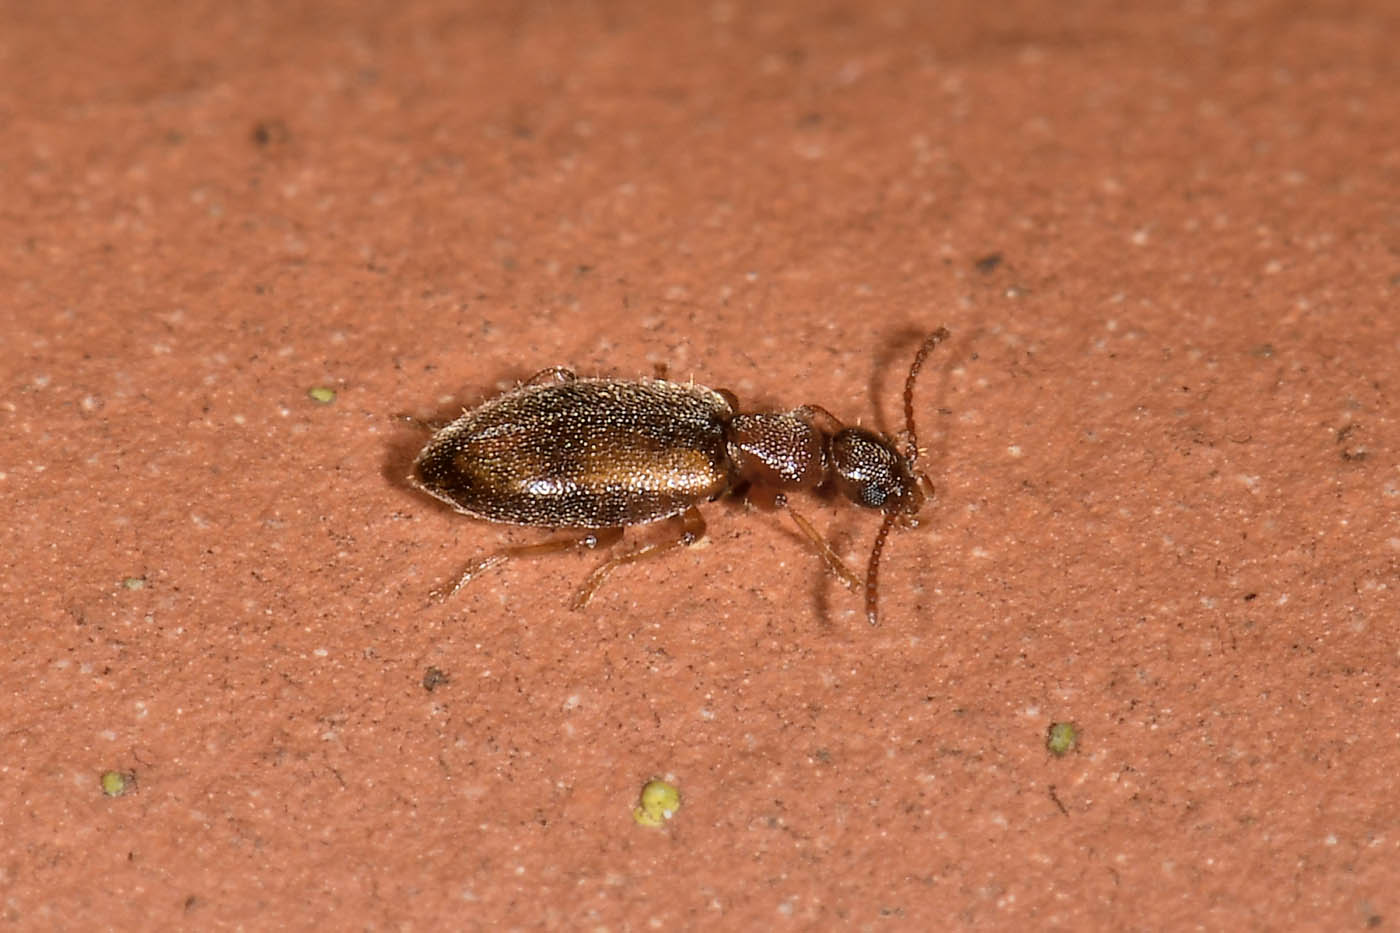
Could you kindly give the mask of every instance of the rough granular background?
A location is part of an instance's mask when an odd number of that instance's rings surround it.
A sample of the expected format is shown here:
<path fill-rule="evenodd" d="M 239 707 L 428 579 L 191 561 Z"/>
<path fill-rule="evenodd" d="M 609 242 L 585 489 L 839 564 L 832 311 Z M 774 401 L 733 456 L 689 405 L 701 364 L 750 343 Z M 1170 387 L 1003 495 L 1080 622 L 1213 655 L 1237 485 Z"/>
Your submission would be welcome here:
<path fill-rule="evenodd" d="M 288 4 L 251 3 L 6 4 L 0 11 L 0 548 L 0 910 L 18 928 L 834 928 L 1364 928 L 1400 923 L 1399 450 L 1395 393 L 1400 371 L 1400 13 L 1392 3 L 828 3 Z M 551 364 L 622 377 L 670 373 L 734 391 L 749 409 L 819 403 L 846 419 L 897 431 L 907 364 L 922 333 L 951 328 L 915 398 L 936 500 L 920 529 L 895 534 L 886 553 L 877 630 L 781 515 L 733 501 L 712 504 L 703 545 L 618 572 L 582 613 L 565 605 L 597 554 L 511 564 L 442 603 L 428 596 L 476 555 L 541 533 L 469 521 L 407 487 L 403 476 L 424 435 L 395 414 L 446 418 Z M 799 505 L 850 563 L 863 567 L 879 517 L 804 496 Z M 681 789 L 682 809 L 659 831 L 632 822 L 640 787 L 660 775 Z M 1077 723 L 1079 747 L 1060 759 L 1046 751 L 1048 727 Z M 135 776 L 125 796 L 103 795 L 107 770 Z"/>

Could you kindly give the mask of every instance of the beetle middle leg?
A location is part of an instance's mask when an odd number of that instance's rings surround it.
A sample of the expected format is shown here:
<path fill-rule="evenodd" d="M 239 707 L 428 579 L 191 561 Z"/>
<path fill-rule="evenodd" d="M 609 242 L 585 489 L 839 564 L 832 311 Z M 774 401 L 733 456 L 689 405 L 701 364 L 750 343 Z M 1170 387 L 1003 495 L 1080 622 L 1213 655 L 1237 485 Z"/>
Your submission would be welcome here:
<path fill-rule="evenodd" d="M 568 535 L 538 543 L 505 548 L 488 554 L 467 567 L 449 591 L 438 590 L 433 593 L 434 598 L 444 599 L 454 595 L 475 578 L 488 571 L 518 557 L 536 557 L 569 550 L 592 549 L 609 546 L 620 540 L 623 534 L 623 528 L 614 528 L 590 530 L 583 534 Z"/>
<path fill-rule="evenodd" d="M 575 381 L 578 377 L 573 370 L 564 366 L 555 366 L 541 370 L 524 382 L 521 386 L 557 385 Z"/>
<path fill-rule="evenodd" d="M 620 555 L 614 556 L 597 567 L 585 580 L 577 592 L 570 607 L 575 610 L 585 607 L 596 591 L 612 571 L 623 565 L 661 556 L 679 547 L 691 545 L 703 537 L 707 525 L 698 508 L 693 505 L 678 517 L 681 525 L 679 535 L 671 540 L 651 543 Z"/>

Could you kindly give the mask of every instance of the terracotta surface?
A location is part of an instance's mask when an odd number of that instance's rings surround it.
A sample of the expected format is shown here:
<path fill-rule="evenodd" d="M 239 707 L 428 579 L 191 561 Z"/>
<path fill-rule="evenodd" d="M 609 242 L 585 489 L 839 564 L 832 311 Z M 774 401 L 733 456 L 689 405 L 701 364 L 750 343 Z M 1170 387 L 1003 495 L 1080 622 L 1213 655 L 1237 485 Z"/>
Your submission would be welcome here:
<path fill-rule="evenodd" d="M 283 6 L 246 4 L 7 4 L 0 13 L 0 320 L 3 655 L 0 726 L 0 903 L 15 928 L 588 926 L 608 929 L 1037 926 L 1363 929 L 1400 923 L 1400 683 L 1397 381 L 1400 377 L 1400 16 L 1394 3 L 1006 4 L 709 4 L 671 15 L 646 4 Z M 583 613 L 565 603 L 597 556 L 561 556 L 506 568 L 441 604 L 428 595 L 478 553 L 541 536 L 457 517 L 402 482 L 423 433 L 393 415 L 445 418 L 550 364 L 630 377 L 661 364 L 759 406 L 820 405 L 895 431 L 903 376 L 919 336 L 940 323 L 954 331 L 920 385 L 916 406 L 939 499 L 920 530 L 895 535 L 886 554 L 878 630 L 780 516 L 732 502 L 710 505 L 708 541 L 659 564 L 622 569 Z M 879 516 L 803 498 L 804 512 L 862 567 Z M 660 830 L 631 819 L 642 784 L 662 775 L 681 789 L 682 809 Z M 1077 722 L 1081 745 L 1061 759 L 1045 750 L 1052 722 Z M 132 793 L 103 796 L 106 770 L 135 775 Z"/>

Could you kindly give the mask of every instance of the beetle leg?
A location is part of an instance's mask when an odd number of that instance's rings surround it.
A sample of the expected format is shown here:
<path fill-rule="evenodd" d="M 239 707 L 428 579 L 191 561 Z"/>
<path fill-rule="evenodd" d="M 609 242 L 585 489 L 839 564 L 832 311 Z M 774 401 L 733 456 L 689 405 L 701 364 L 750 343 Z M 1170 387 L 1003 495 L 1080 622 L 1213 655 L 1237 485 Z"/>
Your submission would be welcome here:
<path fill-rule="evenodd" d="M 399 413 L 392 416 L 395 420 L 403 422 L 425 432 L 433 433 L 446 426 L 450 422 L 422 419 L 407 413 Z"/>
<path fill-rule="evenodd" d="M 524 382 L 522 386 L 529 386 L 555 384 L 562 384 L 574 381 L 578 378 L 574 371 L 564 366 L 555 366 L 540 371 Z"/>
<path fill-rule="evenodd" d="M 680 533 L 675 539 L 648 544 L 623 554 L 611 558 L 600 565 L 587 577 L 575 595 L 571 608 L 577 610 L 585 607 L 595 592 L 611 572 L 620 566 L 663 555 L 678 547 L 691 545 L 704 536 L 706 524 L 698 508 L 692 506 L 679 516 L 681 524 Z"/>
<path fill-rule="evenodd" d="M 773 499 L 776 506 L 786 509 L 798 529 L 811 543 L 833 573 L 854 592 L 860 591 L 863 585 L 859 578 L 845 565 L 827 541 L 808 521 L 789 506 L 785 495 L 779 494 Z"/>
<path fill-rule="evenodd" d="M 819 431 L 827 435 L 834 435 L 846 426 L 826 409 L 820 406 L 808 404 L 800 407 L 793 412 L 800 420 Z"/>
<path fill-rule="evenodd" d="M 453 596 L 476 577 L 514 558 L 523 557 L 536 557 L 576 549 L 592 549 L 609 546 L 622 537 L 623 528 L 609 528 L 589 531 L 581 535 L 569 535 L 533 544 L 510 547 L 486 555 L 467 567 L 449 591 L 436 590 L 433 594 L 434 598 L 442 599 Z"/>

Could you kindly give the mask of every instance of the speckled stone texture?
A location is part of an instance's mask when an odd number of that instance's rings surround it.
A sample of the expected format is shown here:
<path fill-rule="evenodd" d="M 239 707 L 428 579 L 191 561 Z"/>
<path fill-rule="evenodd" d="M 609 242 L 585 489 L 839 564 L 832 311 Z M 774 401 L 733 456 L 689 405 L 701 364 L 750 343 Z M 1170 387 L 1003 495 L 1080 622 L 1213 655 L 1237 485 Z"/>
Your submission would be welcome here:
<path fill-rule="evenodd" d="M 0 11 L 0 546 L 0 800 L 0 916 L 15 928 L 855 928 L 1388 928 L 1400 922 L 1399 680 L 1400 371 L 1400 8 L 1388 0 L 1328 4 L 900 3 L 646 4 L 252 3 L 6 4 Z M 483 552 L 541 535 L 459 517 L 404 482 L 424 433 L 395 414 L 440 421 L 551 364 L 616 377 L 670 373 L 734 391 L 748 408 L 822 404 L 843 419 L 898 430 L 904 372 L 921 335 L 942 323 L 954 334 L 930 361 L 916 401 L 937 499 L 920 529 L 894 534 L 885 558 L 878 630 L 780 514 L 735 501 L 712 504 L 702 545 L 618 572 L 583 613 L 566 605 L 598 554 L 511 564 L 441 604 L 428 595 Z M 802 496 L 798 505 L 849 562 L 863 567 L 879 516 Z M 684 803 L 660 830 L 632 821 L 639 791 L 652 777 L 669 777 Z M 1045 735 L 1060 720 L 1079 724 L 1079 748 L 1056 759 Z M 106 770 L 135 776 L 127 794 L 104 796 Z"/>

